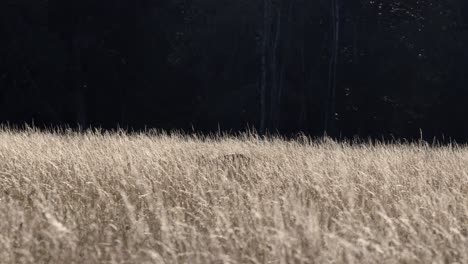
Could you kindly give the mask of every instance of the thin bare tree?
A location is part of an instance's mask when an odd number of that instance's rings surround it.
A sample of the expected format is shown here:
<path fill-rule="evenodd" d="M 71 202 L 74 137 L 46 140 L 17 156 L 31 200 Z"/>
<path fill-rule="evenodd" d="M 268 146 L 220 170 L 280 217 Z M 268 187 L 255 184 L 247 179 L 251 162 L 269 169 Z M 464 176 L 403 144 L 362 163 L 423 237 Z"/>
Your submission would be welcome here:
<path fill-rule="evenodd" d="M 328 85 L 328 90 L 327 107 L 325 110 L 324 127 L 325 133 L 333 134 L 335 129 L 336 102 L 337 71 L 337 67 L 339 54 L 340 28 L 341 21 L 340 12 L 340 0 L 331 0 L 331 19 L 332 25 L 331 52 L 329 64 Z"/>

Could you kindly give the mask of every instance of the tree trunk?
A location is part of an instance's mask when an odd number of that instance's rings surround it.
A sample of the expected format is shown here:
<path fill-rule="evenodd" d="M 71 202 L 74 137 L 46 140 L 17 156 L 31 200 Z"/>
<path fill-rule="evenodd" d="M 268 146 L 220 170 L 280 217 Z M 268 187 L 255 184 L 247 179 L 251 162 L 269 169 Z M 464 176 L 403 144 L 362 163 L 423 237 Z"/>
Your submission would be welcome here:
<path fill-rule="evenodd" d="M 278 98 L 280 91 L 280 72 L 278 72 L 278 56 L 277 58 L 279 42 L 281 37 L 281 10 L 279 6 L 276 9 L 275 21 L 276 20 L 275 30 L 275 34 L 270 52 L 270 74 L 271 82 L 270 103 L 269 126 L 270 129 L 277 129 L 277 123 L 279 111 L 278 110 L 279 105 Z"/>
<path fill-rule="evenodd" d="M 71 58 L 70 63 L 70 71 L 71 77 L 70 86 L 73 91 L 73 95 L 75 98 L 75 103 L 74 107 L 77 125 L 78 125 L 80 129 L 86 128 L 87 124 L 86 107 L 85 93 L 86 85 L 82 83 L 81 57 L 81 48 L 79 44 L 79 40 L 76 35 L 72 37 L 71 42 L 71 49 L 70 54 Z"/>
<path fill-rule="evenodd" d="M 331 2 L 332 34 L 333 32 L 331 47 L 332 45 L 329 66 L 328 95 L 327 102 L 327 108 L 325 111 L 324 129 L 326 134 L 333 135 L 335 131 L 335 127 L 336 101 L 337 70 L 338 58 L 339 54 L 340 20 L 340 7 L 339 0 L 332 0 Z"/>
<path fill-rule="evenodd" d="M 262 44 L 261 67 L 260 92 L 260 134 L 264 135 L 266 131 L 267 117 L 267 64 L 268 48 L 268 44 L 270 37 L 270 16 L 271 0 L 263 0 L 263 23 Z"/>

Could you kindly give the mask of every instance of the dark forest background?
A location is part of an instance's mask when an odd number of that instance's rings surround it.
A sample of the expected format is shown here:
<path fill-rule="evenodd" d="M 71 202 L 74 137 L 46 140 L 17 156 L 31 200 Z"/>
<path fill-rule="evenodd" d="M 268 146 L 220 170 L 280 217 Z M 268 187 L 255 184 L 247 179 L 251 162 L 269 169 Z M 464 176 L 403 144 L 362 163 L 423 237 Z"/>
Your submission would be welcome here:
<path fill-rule="evenodd" d="M 0 4 L 0 122 L 19 125 L 26 123 L 41 126 L 99 127 L 109 129 L 118 127 L 136 130 L 147 128 L 172 129 L 201 132 L 229 131 L 234 132 L 254 128 L 261 133 L 270 132 L 292 135 L 301 132 L 311 135 L 329 134 L 337 137 L 420 138 L 422 132 L 425 139 L 452 139 L 465 142 L 468 138 L 468 78 L 468 1 L 464 0 L 374 0 L 143 0 L 139 1 L 121 0 L 2 0 Z"/>

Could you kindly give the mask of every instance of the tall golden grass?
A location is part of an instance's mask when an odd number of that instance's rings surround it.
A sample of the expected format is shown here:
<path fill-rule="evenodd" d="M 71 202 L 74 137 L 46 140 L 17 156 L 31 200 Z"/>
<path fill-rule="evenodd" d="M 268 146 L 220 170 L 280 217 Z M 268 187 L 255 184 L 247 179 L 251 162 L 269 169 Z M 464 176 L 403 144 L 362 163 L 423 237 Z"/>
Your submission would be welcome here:
<path fill-rule="evenodd" d="M 289 141 L 278 139 L 263 140 L 255 136 L 200 138 L 177 135 L 137 135 L 94 133 L 50 133 L 31 130 L 21 132 L 4 129 L 0 133 L 0 263 L 468 263 L 468 147 L 454 146 L 433 148 L 423 144 L 357 144 L 337 143 L 330 140 L 312 141 L 307 140 Z"/>

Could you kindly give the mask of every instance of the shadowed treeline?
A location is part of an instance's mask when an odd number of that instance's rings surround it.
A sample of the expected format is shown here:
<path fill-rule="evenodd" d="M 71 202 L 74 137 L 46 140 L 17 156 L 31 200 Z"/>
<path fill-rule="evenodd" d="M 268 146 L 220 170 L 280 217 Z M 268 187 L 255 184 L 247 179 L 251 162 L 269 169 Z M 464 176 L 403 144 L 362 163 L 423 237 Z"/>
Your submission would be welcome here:
<path fill-rule="evenodd" d="M 56 126 L 143 129 L 149 128 L 174 129 L 204 133 L 220 131 L 237 132 L 249 128 L 264 133 L 323 135 L 324 131 L 337 138 L 367 137 L 391 139 L 421 139 L 431 139 L 466 141 L 468 133 L 467 81 L 468 53 L 467 2 L 460 0 L 424 1 L 264 0 L 245 1 L 209 0 L 180 1 L 176 0 L 144 1 L 116 0 L 112 1 L 73 0 L 28 1 L 0 1 L 0 122 L 15 125 Z"/>

